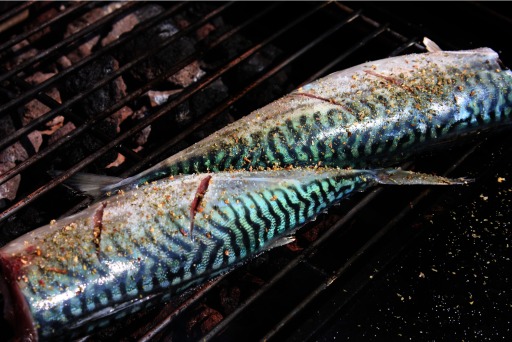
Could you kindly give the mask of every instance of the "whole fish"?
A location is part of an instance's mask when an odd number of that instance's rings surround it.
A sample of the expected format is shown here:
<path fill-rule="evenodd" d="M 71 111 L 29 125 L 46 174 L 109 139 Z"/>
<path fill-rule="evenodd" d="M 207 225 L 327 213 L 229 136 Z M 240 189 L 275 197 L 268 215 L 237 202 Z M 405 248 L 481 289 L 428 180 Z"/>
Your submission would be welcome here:
<path fill-rule="evenodd" d="M 85 210 L 72 216 L 55 221 L 17 239 L 0 249 L 0 289 L 6 301 L 5 316 L 16 330 L 16 337 L 23 340 L 73 338 L 107 325 L 112 321 L 153 304 L 167 300 L 174 294 L 230 269 L 236 265 L 276 245 L 288 242 L 286 237 L 299 227 L 355 191 L 362 191 L 377 184 L 462 184 L 464 179 L 455 180 L 398 170 L 293 169 L 287 170 L 249 172 L 245 171 L 190 175 L 167 178 L 123 191 L 95 203 Z"/>
<path fill-rule="evenodd" d="M 320 165 L 345 168 L 371 168 L 392 166 L 417 150 L 471 133 L 510 123 L 512 106 L 512 71 L 501 68 L 497 53 L 488 48 L 463 51 L 442 51 L 427 38 L 425 42 L 431 52 L 401 56 L 366 63 L 334 73 L 302 87 L 254 112 L 139 174 L 124 180 L 111 180 L 102 190 L 109 191 L 134 183 L 141 183 L 170 175 L 236 169 L 259 170 L 276 167 Z"/>

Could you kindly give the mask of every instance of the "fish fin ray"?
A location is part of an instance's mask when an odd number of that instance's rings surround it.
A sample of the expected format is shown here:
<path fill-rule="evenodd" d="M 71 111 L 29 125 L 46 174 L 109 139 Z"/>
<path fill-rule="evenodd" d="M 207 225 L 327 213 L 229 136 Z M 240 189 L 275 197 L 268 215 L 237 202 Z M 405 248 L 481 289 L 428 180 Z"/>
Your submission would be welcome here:
<path fill-rule="evenodd" d="M 439 52 L 443 51 L 437 44 L 428 38 L 424 36 L 423 43 L 429 52 Z"/>
<path fill-rule="evenodd" d="M 98 197 L 105 193 L 116 184 L 122 181 L 123 178 L 101 175 L 92 174 L 88 173 L 76 173 L 65 181 L 64 184 L 80 192 L 94 197 Z"/>
<path fill-rule="evenodd" d="M 401 185 L 463 185 L 474 181 L 473 179 L 465 178 L 449 178 L 435 175 L 403 170 L 397 169 L 384 169 L 380 170 L 375 170 L 375 181 L 380 184 Z"/>

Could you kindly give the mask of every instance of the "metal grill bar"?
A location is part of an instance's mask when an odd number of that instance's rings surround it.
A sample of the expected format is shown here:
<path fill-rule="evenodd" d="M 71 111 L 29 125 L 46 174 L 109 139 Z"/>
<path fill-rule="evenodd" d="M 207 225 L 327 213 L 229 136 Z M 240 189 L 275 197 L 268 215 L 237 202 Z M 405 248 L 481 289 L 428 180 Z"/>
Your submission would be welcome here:
<path fill-rule="evenodd" d="M 309 77 L 303 84 L 306 84 L 311 82 L 326 74 L 327 72 L 337 64 L 355 52 L 355 51 L 364 46 L 371 40 L 375 38 L 387 30 L 388 24 L 384 24 L 365 37 L 360 41 L 341 54 L 335 59 L 329 63 L 317 72 Z"/>
<path fill-rule="evenodd" d="M 389 57 L 393 57 L 398 55 L 402 53 L 403 51 L 412 46 L 416 46 L 417 45 L 418 37 L 413 37 L 404 43 L 394 50 L 389 54 Z"/>
<path fill-rule="evenodd" d="M 311 49 L 322 41 L 345 25 L 356 19 L 359 15 L 359 12 L 356 12 L 333 27 L 289 57 L 267 72 L 241 91 L 234 95 L 211 111 L 211 114 L 203 118 L 193 126 L 186 130 L 189 134 L 198 127 L 211 119 L 226 109 L 250 91 L 259 85 L 264 81 L 274 75 L 288 65 L 307 51 Z M 174 312 L 163 321 L 158 324 L 155 328 L 147 333 L 140 341 L 147 341 L 165 328 L 171 323 L 172 319 L 182 312 L 181 311 L 202 297 L 205 293 L 219 282 L 224 276 L 215 279 L 215 282 L 193 295 L 193 300 L 185 306 L 180 306 L 182 310 Z M 174 143 L 184 138 L 182 133 L 180 136 L 173 139 Z M 157 152 L 161 152 L 174 144 L 170 144 L 163 148 L 159 148 Z M 145 164 L 153 158 L 146 158 L 138 164 Z M 132 168 L 126 172 L 128 174 L 135 170 Z M 154 158 L 158 153 L 152 155 Z"/>
<path fill-rule="evenodd" d="M 172 7 L 168 10 L 136 26 L 132 31 L 109 44 L 103 48 L 82 59 L 68 68 L 67 68 L 56 75 L 43 82 L 42 82 L 30 90 L 25 92 L 19 97 L 10 101 L 4 105 L 0 106 L 0 116 L 5 115 L 6 111 L 16 106 L 29 101 L 36 94 L 47 89 L 56 82 L 62 79 L 71 73 L 75 72 L 80 68 L 88 64 L 97 58 L 112 50 L 127 41 L 134 38 L 138 34 L 143 31 L 146 30 L 154 24 L 162 20 L 168 16 L 182 8 L 186 3 L 181 3 Z M 0 145 L 3 146 L 3 141 Z"/>
<path fill-rule="evenodd" d="M 312 12 L 303 15 L 290 23 L 283 28 L 261 42 L 255 45 L 238 57 L 232 60 L 211 75 L 207 77 L 200 83 L 185 89 L 181 95 L 175 100 L 165 105 L 151 116 L 143 120 L 130 129 L 121 134 L 115 139 L 84 159 L 43 186 L 35 190 L 25 198 L 17 202 L 12 206 L 0 214 L 0 222 L 2 221 L 56 186 L 60 184 L 72 175 L 91 163 L 124 140 L 129 137 L 140 131 L 185 101 L 193 95 L 207 86 L 219 77 L 232 68 L 248 58 L 253 54 L 287 31 L 290 28 L 296 25 L 309 16 Z M 317 7 L 314 11 L 324 7 L 327 4 L 323 3 Z"/>
<path fill-rule="evenodd" d="M 189 26 L 184 30 L 174 35 L 167 41 L 121 67 L 115 72 L 103 79 L 92 87 L 81 93 L 76 95 L 63 104 L 31 122 L 0 142 L 0 149 L 15 141 L 39 124 L 48 120 L 54 117 L 94 91 L 104 86 L 119 76 L 124 72 L 142 61 L 146 58 L 185 35 L 219 14 L 233 4 L 231 2 L 220 7 L 215 11 L 206 16 L 199 21 Z M 89 121 L 78 129 L 74 129 L 73 133 L 53 144 L 40 153 L 35 155 L 14 167 L 0 176 L 0 184 L 15 176 L 15 175 L 50 153 L 85 130 L 91 128 L 94 123 L 109 116 L 121 108 L 127 103 L 135 98 L 134 95 L 139 96 L 143 94 L 142 89 L 146 91 L 157 83 L 154 81 L 148 83 L 139 90 L 127 96 L 113 106 Z M 159 76 L 156 80 L 160 81 L 168 77 L 181 69 L 177 66 L 186 66 L 180 63 L 174 66 L 169 72 L 165 73 L 166 77 Z"/>
<path fill-rule="evenodd" d="M 146 30 L 153 25 L 174 13 L 183 7 L 186 3 L 181 3 L 172 7 L 168 10 L 138 25 L 127 34 L 109 44 L 103 48 L 82 59 L 68 68 L 67 68 L 51 78 L 39 84 L 30 90 L 23 93 L 23 95 L 10 101 L 4 105 L 0 106 L 0 116 L 8 110 L 13 108 L 32 99 L 33 96 L 38 93 L 47 89 L 56 82 L 67 76 L 68 74 L 73 73 L 83 66 L 89 63 L 127 41 L 134 38 L 138 34 L 143 31 Z M 0 142 L 0 146 L 4 146 L 4 141 Z"/>
<path fill-rule="evenodd" d="M 0 24 L 4 24 L 21 12 L 27 9 L 31 6 L 32 6 L 37 2 L 33 1 L 28 1 L 23 3 L 16 7 L 15 7 L 1 15 L 0 16 Z"/>
<path fill-rule="evenodd" d="M 427 198 L 432 191 L 431 189 L 425 189 L 418 194 L 414 199 L 391 219 L 380 229 L 344 263 L 342 267 L 335 271 L 333 275 L 320 285 L 305 298 L 279 322 L 264 336 L 263 340 L 269 340 L 275 336 L 282 328 L 289 324 L 298 313 L 304 310 L 323 292 L 333 285 L 335 282 L 340 280 L 348 270 L 354 266 L 358 261 L 381 241 L 387 235 L 409 214 L 414 211 L 414 208 L 420 204 L 420 202 Z M 481 144 L 481 142 L 468 150 L 443 173 L 443 176 L 449 176 L 450 173 L 461 165 L 467 157 L 473 153 Z M 336 304 L 339 308 L 345 305 L 370 281 L 368 280 L 357 289 L 346 296 L 344 302 Z M 301 334 L 301 340 L 311 338 L 315 332 L 319 330 L 322 326 L 315 324 L 309 328 L 304 330 L 311 333 L 307 336 Z M 395 249 L 392 256 L 381 263 L 381 270 L 393 260 L 401 251 L 405 247 L 401 245 L 400 249 Z M 325 321 L 331 318 L 336 312 L 329 312 L 327 317 L 323 317 Z M 422 233 L 418 231 L 413 233 L 413 239 Z M 381 188 L 376 191 L 384 191 Z M 315 241 L 315 245 L 321 245 Z M 325 240 L 324 235 L 321 240 Z"/>
<path fill-rule="evenodd" d="M 321 233 L 319 237 L 301 252 L 296 254 L 290 259 L 286 256 L 287 264 L 240 304 L 205 336 L 200 340 L 222 339 L 232 331 L 230 325 L 248 317 L 248 310 L 253 306 L 261 306 L 258 300 L 263 301 L 266 293 L 272 294 L 280 280 L 289 280 L 291 274 L 306 265 L 321 276 L 319 281 L 313 284 L 314 292 L 299 296 L 293 303 L 292 308 L 277 318 L 277 324 L 270 326 L 271 330 L 262 330 L 260 334 L 265 334 L 264 339 L 280 339 L 283 334 L 288 334 L 291 328 L 300 320 L 304 320 L 297 331 L 292 331 L 291 340 L 303 340 L 307 338 L 315 338 L 337 313 L 342 312 L 359 297 L 364 289 L 369 287 L 369 279 L 362 279 L 372 268 L 381 248 L 392 237 L 396 236 L 396 232 L 403 229 L 398 225 L 412 213 L 410 206 L 397 207 L 395 216 L 382 223 L 376 223 L 372 228 L 377 234 L 358 242 L 354 249 L 354 254 L 346 255 L 350 259 L 343 264 L 339 263 L 333 267 L 319 261 L 326 254 L 322 251 L 329 243 L 329 239 L 339 239 L 345 237 L 353 237 L 355 229 L 351 227 L 355 217 L 375 201 L 383 201 L 383 188 L 379 188 L 363 197 L 333 226 Z M 189 126 L 181 133 L 149 153 L 143 160 L 136 153 L 132 158 L 137 161 L 122 176 L 128 176 L 138 171 L 154 160 L 163 156 L 166 150 L 175 146 L 178 141 L 186 138 L 203 125 L 219 115 L 302 54 L 300 52 L 286 52 L 284 60 L 280 60 L 267 67 L 257 79 L 225 100 Z M 212 309 L 216 309 L 216 299 L 205 296 L 212 288 L 216 287 L 225 279 L 230 283 L 233 278 L 227 278 L 228 274 L 216 278 L 213 282 L 203 286 L 191 296 L 169 305 L 160 312 L 160 317 L 172 308 L 177 308 L 161 321 L 155 323 L 151 322 L 125 338 L 132 339 L 140 338 L 144 342 L 158 338 L 166 341 L 175 325 L 179 329 L 182 322 L 203 298 Z M 78 127 L 70 135 L 49 146 L 24 162 L 7 178 L 0 174 L 0 183 L 27 169 L 38 161 L 54 152 L 88 130 L 93 129 L 93 125 L 144 93 L 167 76 L 196 60 L 217 45 L 218 40 L 182 60 L 177 65 L 149 83 L 133 91 L 119 102 Z M 356 24 L 364 22 L 367 35 L 336 58 L 309 77 L 305 84 L 320 77 L 355 52 L 375 41 L 379 42 L 383 39 L 389 39 L 389 33 L 398 47 L 394 47 L 389 56 L 395 56 L 409 48 L 424 49 L 417 44 L 418 38 L 407 38 L 390 29 L 387 24 L 383 25 L 361 14 L 361 10 L 356 12 L 344 5 L 335 3 L 337 7 L 357 18 Z M 211 76 L 207 76 L 207 83 L 187 88 L 174 100 L 158 109 L 156 118 L 143 121 L 124 135 L 120 135 L 116 142 L 110 142 L 99 151 L 83 160 L 84 161 L 65 172 L 63 179 L 58 177 L 50 182 L 51 187 L 44 186 L 27 196 L 34 199 L 47 192 L 77 171 L 95 160 L 111 148 L 123 148 L 123 139 L 152 123 L 211 83 L 212 78 L 218 77 L 231 68 L 247 58 L 240 59 L 248 51 L 215 71 Z M 415 231 L 400 238 L 408 243 L 401 245 L 393 240 L 393 246 L 399 247 L 391 251 L 379 264 L 379 272 L 392 263 L 413 240 L 418 240 L 426 231 Z M 413 206 L 432 199 L 434 191 L 426 190 L 411 197 Z M 43 93 L 31 90 L 37 99 L 56 110 L 55 101 Z M 319 305 L 324 314 L 304 317 L 310 309 Z M 27 86 L 26 82 L 14 76 L 11 80 L 22 89 Z M 0 214 L 0 222 L 17 210 Z M 347 285 L 350 293 L 338 293 L 338 289 Z M 336 304 L 329 302 L 324 304 L 323 300 L 327 295 L 334 299 Z M 453 165 L 447 173 L 460 165 L 462 159 Z M 330 267 L 334 268 L 334 277 L 332 272 L 326 272 Z M 465 157 L 474 151 L 476 147 L 468 151 Z M 237 30 L 248 25 L 245 21 Z M 31 199 L 26 203 L 21 205 L 20 210 L 26 204 L 31 203 Z M 69 110 L 70 106 L 66 103 L 67 107 L 61 111 Z M 130 334 L 121 331 L 114 334 Z M 2 306 L 2 298 L 0 294 L 0 309 Z M 352 273 L 357 272 L 355 281 Z M 13 101 L 24 102 L 18 98 Z M 23 137 L 28 130 L 18 137 Z M 220 284 L 223 289 L 227 284 Z M 100 49 L 98 56 L 104 52 Z M 27 96 L 26 101 L 33 99 Z M 97 336 L 100 340 L 106 337 Z M 88 337 L 79 340 L 87 341 Z M 91 338 L 96 341 L 96 335 Z"/>
<path fill-rule="evenodd" d="M 365 207 L 384 190 L 380 188 L 373 191 L 367 195 L 348 212 L 317 240 L 300 254 L 288 262 L 284 268 L 276 274 L 227 317 L 226 317 L 214 328 L 206 335 L 202 338 L 205 340 L 211 340 L 220 332 L 225 328 L 251 304 L 258 299 L 300 263 L 306 256 L 311 254 L 329 237 L 336 233 L 360 211 Z"/>
<path fill-rule="evenodd" d="M 51 97 L 44 93 L 36 94 L 36 99 L 40 101 L 51 109 L 57 108 L 62 105 Z M 26 162 L 27 166 L 16 170 L 15 171 L 16 167 L 5 172 L 0 178 L 0 184 L 4 183 L 3 177 L 7 180 L 11 178 L 10 173 L 16 174 L 23 171 L 27 167 L 34 164 L 27 159 L 24 163 Z M 74 112 L 67 109 L 65 115 L 69 118 L 74 122 L 78 124 L 84 124 L 85 120 L 79 116 L 73 113 Z M 120 146 L 118 151 L 132 158 L 136 159 L 140 159 L 140 156 L 127 147 Z M 95 127 L 91 127 L 91 130 L 95 138 L 96 138 L 105 142 L 111 139 L 100 131 L 93 128 Z M 23 89 L 30 89 L 30 84 L 14 75 L 12 78 L 15 83 Z M 19 166 L 20 164 L 16 165 Z"/>
<path fill-rule="evenodd" d="M 381 24 L 367 16 L 362 15 L 362 18 L 364 21 L 376 28 L 381 26 Z M 389 30 L 390 35 L 391 34 L 403 42 L 405 42 L 409 40 L 409 38 L 403 35 L 398 32 L 393 30 Z M 336 1 L 336 5 L 341 9 L 349 13 L 351 13 L 355 10 L 341 3 L 337 2 Z M 421 50 L 425 50 L 424 46 L 421 45 L 416 42 L 415 47 Z"/>
<path fill-rule="evenodd" d="M 88 7 L 92 4 L 88 2 L 84 2 L 82 3 L 78 3 L 70 7 L 69 8 L 53 17 L 49 20 L 37 26 L 30 30 L 26 31 L 12 39 L 0 45 L 0 52 L 5 50 L 38 32 L 49 26 L 57 23 L 61 20 L 65 19 L 70 15 L 84 8 Z"/>
<path fill-rule="evenodd" d="M 237 93 L 230 96 L 227 100 L 220 104 L 215 108 L 209 111 L 208 115 L 204 116 L 187 128 L 181 133 L 170 139 L 164 144 L 159 147 L 133 167 L 123 173 L 122 177 L 126 177 L 135 173 L 156 158 L 187 137 L 200 127 L 214 118 L 230 107 L 250 91 L 258 86 L 263 82 L 281 70 L 287 65 L 291 63 L 320 42 L 347 24 L 358 18 L 360 12 L 356 12 L 319 36 L 313 41 L 309 43 L 289 57 L 267 72 L 245 88 Z"/>
<path fill-rule="evenodd" d="M 118 11 L 115 11 L 103 17 L 94 23 L 75 33 L 65 38 L 61 41 L 50 48 L 41 52 L 33 58 L 19 64 L 19 65 L 0 76 L 0 83 L 8 79 L 12 76 L 18 74 L 28 67 L 36 63 L 53 56 L 57 53 L 64 47 L 68 45 L 73 46 L 83 37 L 101 28 L 101 26 L 109 23 L 115 20 L 115 19 L 131 10 L 136 6 L 141 4 L 138 2 L 129 2 L 121 7 Z M 1 108 L 0 111 L 4 111 Z"/>
<path fill-rule="evenodd" d="M 100 116 L 93 118 L 90 124 L 92 124 L 110 115 L 127 103 L 141 95 L 152 88 L 152 87 L 194 61 L 197 60 L 209 50 L 213 49 L 231 37 L 256 21 L 273 9 L 278 5 L 274 4 L 257 13 L 240 25 L 227 32 L 221 36 L 204 48 L 195 52 L 176 64 L 170 69 L 161 75 L 125 97 L 121 101 L 104 111 Z M 80 208 L 84 206 L 87 200 L 84 200 L 63 215 L 66 216 L 76 212 Z M 87 129 L 87 127 L 79 127 L 80 131 L 75 130 L 68 136 L 70 140 Z M 131 168 L 128 173 L 126 172 L 120 176 L 125 177 L 131 173 L 133 173 L 139 168 Z M 146 158 L 144 161 L 140 160 L 135 166 L 142 167 L 146 162 Z M 63 140 L 62 144 L 60 139 L 55 145 L 60 144 L 59 146 L 65 143 Z"/>

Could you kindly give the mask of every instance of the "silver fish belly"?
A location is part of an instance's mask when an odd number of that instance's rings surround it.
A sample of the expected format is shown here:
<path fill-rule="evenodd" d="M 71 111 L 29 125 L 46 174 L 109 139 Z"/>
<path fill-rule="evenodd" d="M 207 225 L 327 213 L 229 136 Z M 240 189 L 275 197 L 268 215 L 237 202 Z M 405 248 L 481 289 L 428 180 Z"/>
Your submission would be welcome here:
<path fill-rule="evenodd" d="M 0 249 L 0 289 L 6 299 L 6 318 L 16 327 L 17 337 L 26 340 L 72 338 L 89 333 L 135 311 L 169 299 L 174 294 L 230 269 L 241 262 L 274 246 L 279 239 L 283 238 L 354 191 L 360 191 L 377 184 L 459 184 L 465 181 L 394 170 L 385 170 L 295 169 L 288 171 L 230 172 L 191 175 L 164 179 L 114 195 L 95 203 L 80 213 L 51 223 L 17 239 Z"/>
<path fill-rule="evenodd" d="M 497 53 L 487 47 L 474 50 L 446 52 L 440 51 L 396 57 L 365 63 L 327 76 L 296 90 L 280 99 L 254 112 L 151 168 L 137 175 L 105 189 L 109 190 L 170 175 L 234 169 L 258 170 L 281 166 L 311 166 L 320 163 L 325 166 L 359 168 L 385 167 L 401 161 L 413 151 L 464 135 L 510 123 L 512 106 L 512 71 L 500 68 Z"/>

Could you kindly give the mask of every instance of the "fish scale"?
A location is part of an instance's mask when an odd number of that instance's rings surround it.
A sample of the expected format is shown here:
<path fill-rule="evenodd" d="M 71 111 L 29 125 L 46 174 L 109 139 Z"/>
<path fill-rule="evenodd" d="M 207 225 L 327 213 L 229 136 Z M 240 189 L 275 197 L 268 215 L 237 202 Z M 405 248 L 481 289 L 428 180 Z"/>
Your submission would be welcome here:
<path fill-rule="evenodd" d="M 180 176 L 173 179 L 167 178 L 107 197 L 78 214 L 53 222 L 11 242 L 0 250 L 0 265 L 6 281 L 4 288 L 20 295 L 18 321 L 29 319 L 22 312 L 28 313 L 34 329 L 40 339 L 73 338 L 107 324 L 127 314 L 149 306 L 234 267 L 241 262 L 270 248 L 279 240 L 352 193 L 380 183 L 391 184 L 398 183 L 406 184 L 419 176 L 404 171 L 388 170 L 295 169 L 251 172 L 242 171 Z M 205 177 L 210 181 L 194 217 L 190 217 L 190 205 Z M 444 178 L 424 175 L 421 182 L 432 184 L 449 184 L 453 182 Z M 29 334 L 30 328 L 25 327 L 24 334 Z M 189 228 L 193 219 L 193 230 Z"/>
<path fill-rule="evenodd" d="M 6 318 L 14 323 L 19 339 L 64 339 L 75 338 L 156 303 L 167 301 L 174 295 L 230 269 L 236 265 L 276 245 L 295 230 L 350 194 L 378 184 L 460 184 L 465 182 L 395 170 L 343 170 L 339 168 L 379 167 L 402 160 L 411 153 L 458 137 L 510 123 L 512 106 L 512 72 L 500 68 L 495 51 L 486 48 L 468 51 L 438 52 L 397 57 L 363 64 L 319 79 L 262 108 L 136 176 L 109 185 L 101 189 L 108 195 L 80 213 L 49 224 L 21 237 L 0 249 L 0 287 L 6 300 Z M 94 184 L 105 184 L 105 180 L 96 179 Z M 182 173 L 198 174 L 169 177 Z M 259 170 L 250 173 L 237 169 Z"/>
<path fill-rule="evenodd" d="M 364 64 L 332 74 L 311 83 L 256 111 L 149 169 L 139 174 L 107 187 L 105 191 L 122 188 L 172 175 L 236 169 L 258 170 L 281 166 L 312 166 L 320 163 L 326 166 L 346 168 L 370 168 L 390 166 L 419 150 L 500 124 L 509 123 L 512 104 L 512 71 L 500 68 L 497 54 L 490 49 L 482 48 L 474 50 L 449 52 L 440 51 L 396 57 Z"/>

